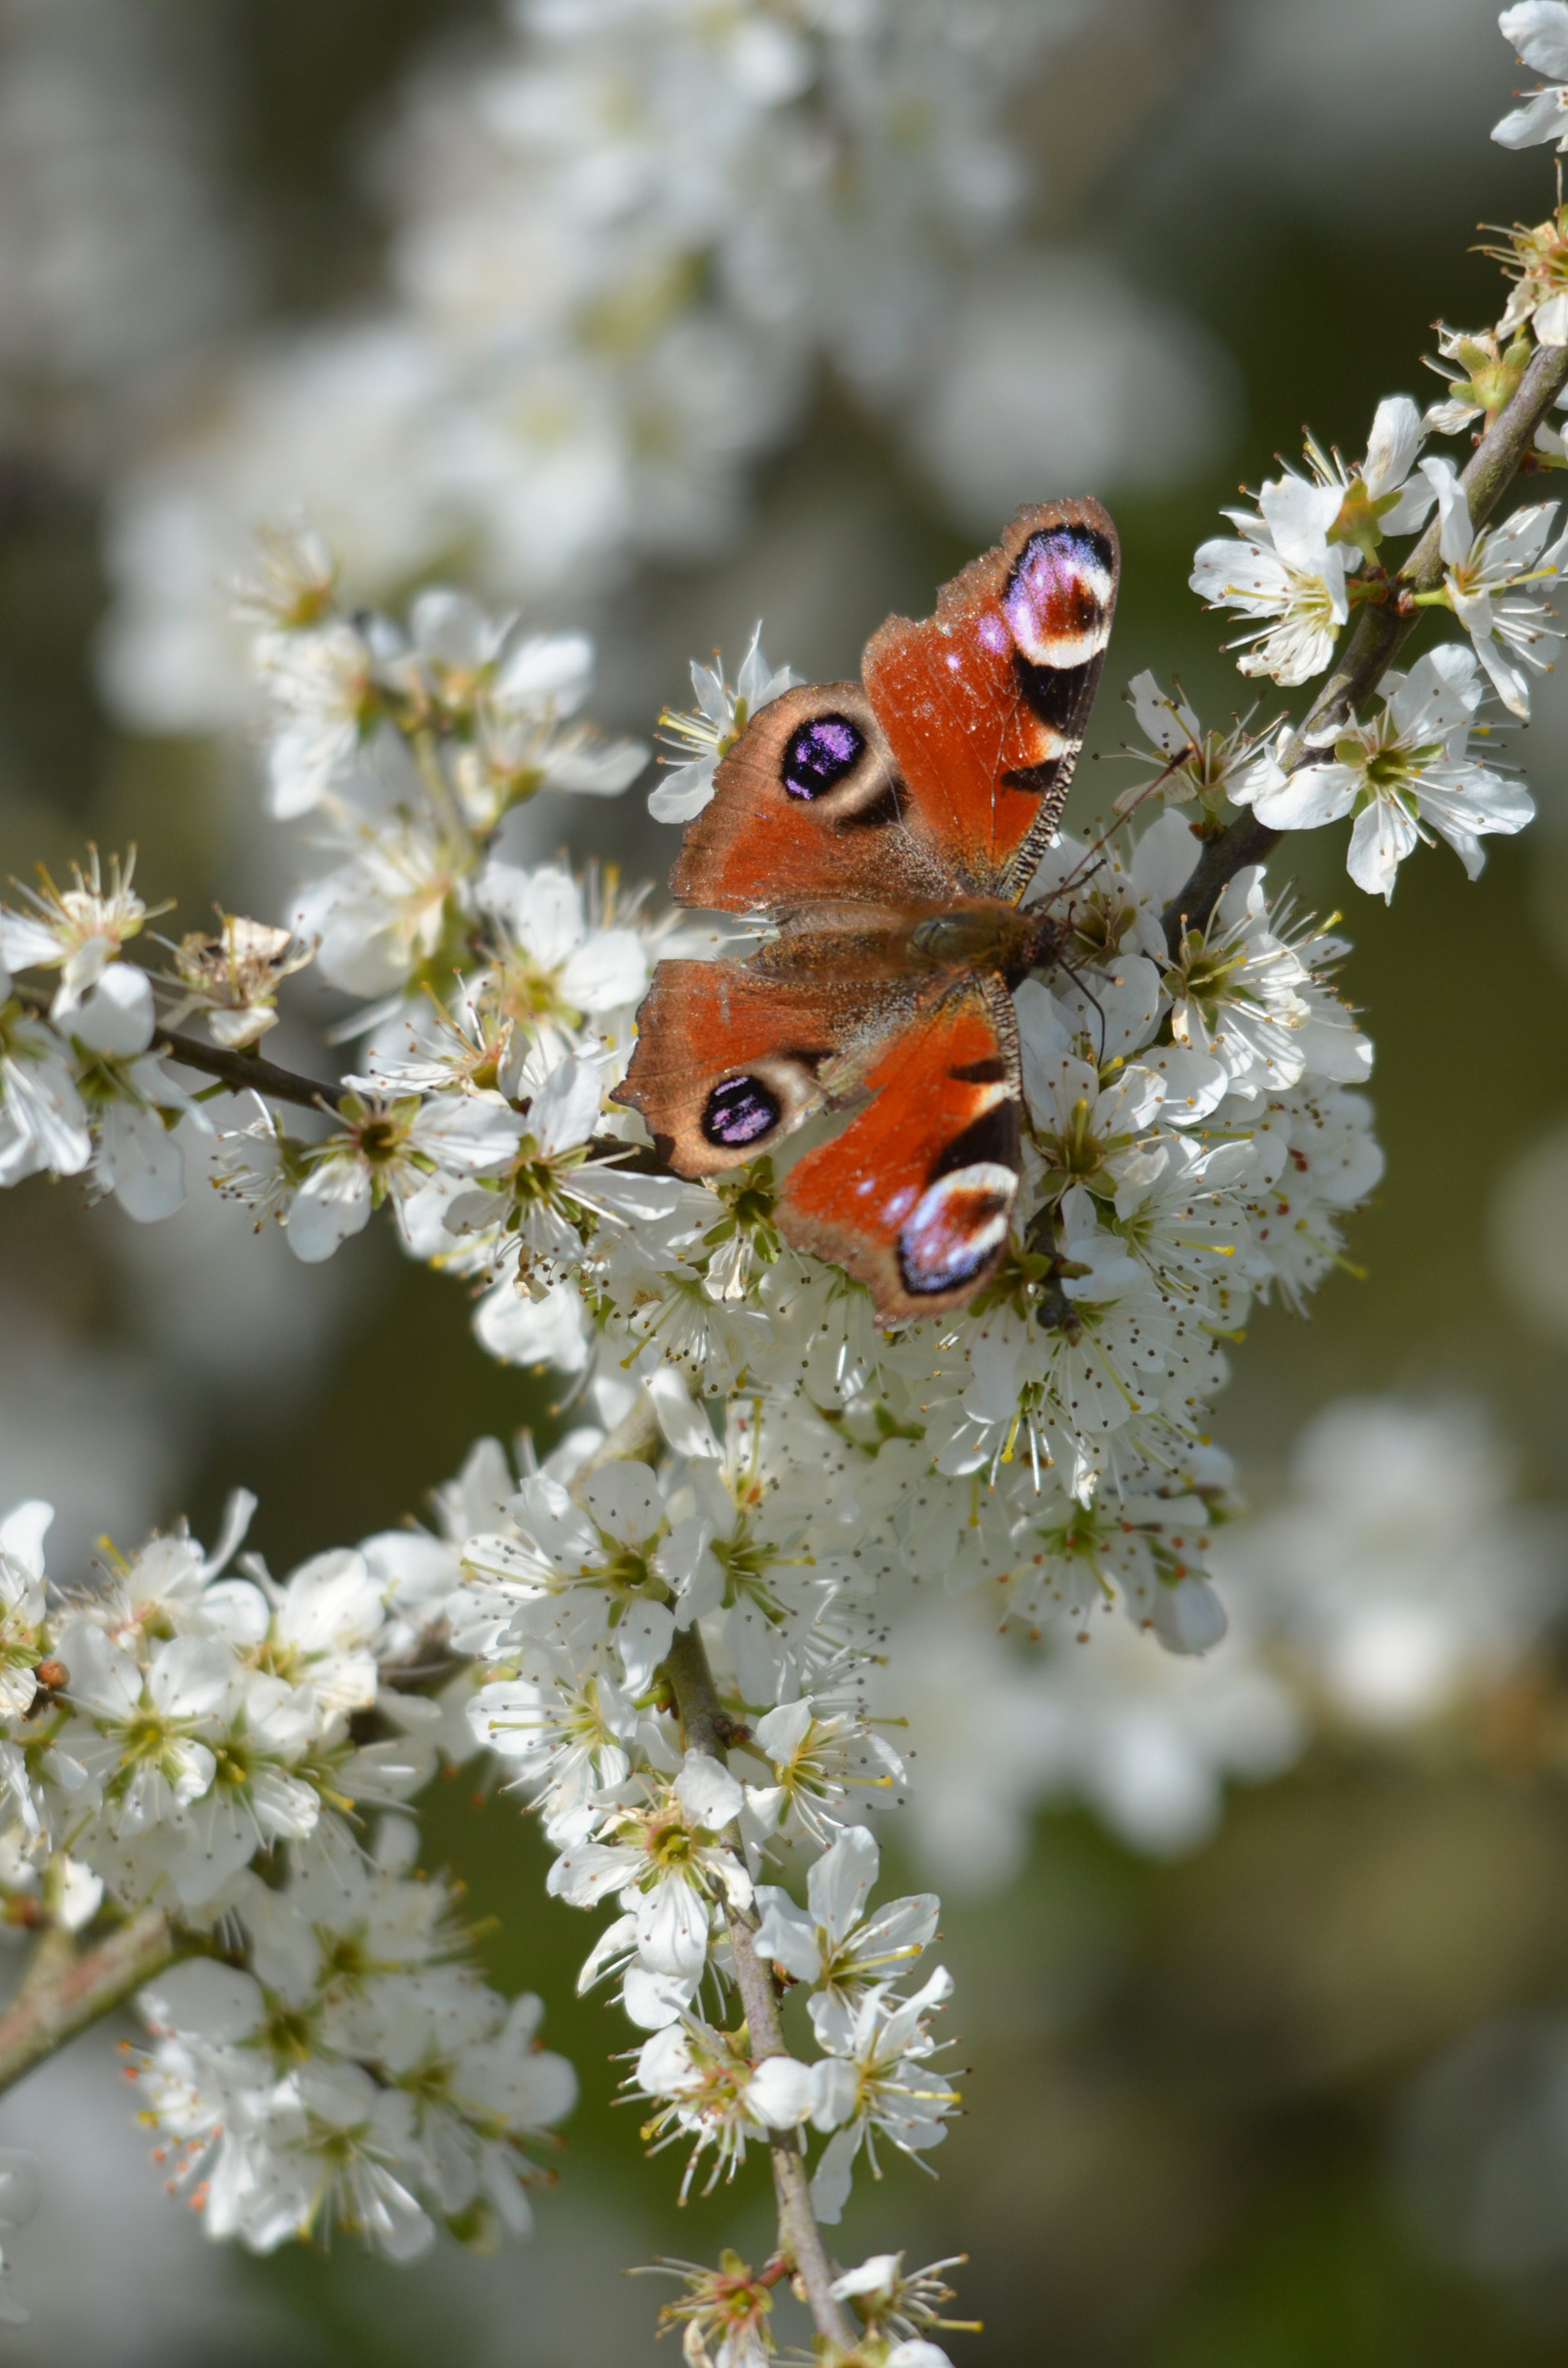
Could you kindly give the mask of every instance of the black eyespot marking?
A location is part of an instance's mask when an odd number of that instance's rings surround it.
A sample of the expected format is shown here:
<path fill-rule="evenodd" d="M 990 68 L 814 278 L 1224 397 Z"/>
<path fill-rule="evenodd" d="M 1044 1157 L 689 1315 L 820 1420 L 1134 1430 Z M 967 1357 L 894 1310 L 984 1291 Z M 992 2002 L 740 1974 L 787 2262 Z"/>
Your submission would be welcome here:
<path fill-rule="evenodd" d="M 948 1074 L 956 1081 L 969 1083 L 999 1083 L 1005 1080 L 1007 1073 L 1006 1064 L 1000 1056 L 992 1055 L 969 1063 L 950 1067 Z"/>
<path fill-rule="evenodd" d="M 1035 664 L 1017 650 L 1014 656 L 1014 671 L 1024 699 L 1040 720 L 1059 732 L 1067 733 L 1083 709 L 1094 670 L 1093 662 L 1073 665 Z"/>
<path fill-rule="evenodd" d="M 781 770 L 782 784 L 788 795 L 802 801 L 812 801 L 835 786 L 857 762 L 867 746 L 862 732 L 847 718 L 835 712 L 811 720 L 798 727 L 786 745 Z"/>
<path fill-rule="evenodd" d="M 778 1127 L 783 1111 L 778 1097 L 756 1076 L 742 1076 L 725 1079 L 710 1092 L 699 1123 L 709 1142 L 724 1148 L 741 1148 L 759 1140 Z"/>
<path fill-rule="evenodd" d="M 1063 768 L 1063 757 L 1054 757 L 1035 765 L 1009 769 L 1001 776 L 1003 787 L 1047 798 L 1055 791 Z"/>
<path fill-rule="evenodd" d="M 933 1182 L 958 1170 L 986 1164 L 1017 1172 L 1020 1159 L 1020 1119 L 1017 1100 L 1007 1099 L 996 1102 L 957 1135 L 937 1160 L 930 1173 Z"/>

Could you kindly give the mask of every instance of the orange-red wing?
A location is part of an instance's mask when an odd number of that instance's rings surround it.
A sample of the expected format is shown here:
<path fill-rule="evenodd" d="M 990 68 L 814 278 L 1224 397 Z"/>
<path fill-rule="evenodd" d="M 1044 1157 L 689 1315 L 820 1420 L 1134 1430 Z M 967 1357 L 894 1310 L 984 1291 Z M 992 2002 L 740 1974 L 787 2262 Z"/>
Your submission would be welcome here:
<path fill-rule="evenodd" d="M 1020 509 L 997 545 L 941 589 L 935 617 L 918 622 L 891 617 L 868 643 L 863 663 L 864 684 L 902 786 L 908 827 L 926 838 L 936 860 L 974 891 L 1018 896 L 1055 830 L 1085 732 L 1109 635 L 1119 567 L 1116 529 L 1099 503 L 1081 498 Z"/>
<path fill-rule="evenodd" d="M 933 859 L 926 838 L 912 837 L 903 823 L 904 798 L 878 716 L 858 683 L 793 688 L 760 710 L 716 772 L 713 799 L 689 822 L 669 885 L 677 902 L 712 910 L 781 915 L 824 900 L 887 904 L 951 893 L 953 882 Z"/>
<path fill-rule="evenodd" d="M 735 1167 L 770 1149 L 852 1084 L 859 1062 L 881 1033 L 902 1018 L 913 990 L 895 977 L 869 981 L 823 968 L 808 977 L 766 974 L 733 962 L 667 961 L 659 965 L 639 1016 L 639 1036 L 626 1079 L 611 1098 L 641 1111 L 662 1157 L 680 1175 L 698 1178 Z"/>
<path fill-rule="evenodd" d="M 840 1264 L 870 1289 L 879 1319 L 888 1325 L 962 1306 L 994 1269 L 1006 1248 L 1018 1181 L 1020 1130 L 1017 1047 L 1010 998 L 999 983 L 965 980 L 936 1004 L 908 1019 L 865 1069 L 863 1081 L 873 1096 L 869 1105 L 832 1142 L 809 1153 L 790 1171 L 778 1206 L 779 1227 L 792 1245 Z"/>

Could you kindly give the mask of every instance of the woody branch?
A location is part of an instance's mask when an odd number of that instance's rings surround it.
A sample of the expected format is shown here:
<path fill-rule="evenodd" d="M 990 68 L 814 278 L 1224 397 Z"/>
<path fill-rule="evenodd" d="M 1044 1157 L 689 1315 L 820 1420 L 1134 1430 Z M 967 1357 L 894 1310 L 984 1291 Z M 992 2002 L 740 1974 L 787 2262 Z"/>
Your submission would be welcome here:
<path fill-rule="evenodd" d="M 1319 757 L 1324 745 L 1378 686 L 1421 618 L 1414 596 L 1437 589 L 1443 577 L 1439 522 L 1435 518 L 1390 586 L 1387 599 L 1365 603 L 1338 664 L 1294 734 L 1281 765 L 1288 775 Z M 1568 347 L 1540 347 L 1460 476 L 1474 529 L 1483 525 L 1520 468 L 1548 412 L 1568 381 Z M 1188 880 L 1162 916 L 1167 943 L 1174 957 L 1187 929 L 1204 928 L 1223 888 L 1241 871 L 1266 860 L 1284 836 L 1246 811 L 1206 847 Z"/>

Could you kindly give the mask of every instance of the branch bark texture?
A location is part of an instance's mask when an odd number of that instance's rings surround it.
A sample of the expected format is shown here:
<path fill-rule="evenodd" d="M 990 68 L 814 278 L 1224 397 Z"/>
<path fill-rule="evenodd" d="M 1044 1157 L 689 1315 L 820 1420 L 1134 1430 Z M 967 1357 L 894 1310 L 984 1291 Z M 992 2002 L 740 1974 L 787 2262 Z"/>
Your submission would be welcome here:
<path fill-rule="evenodd" d="M 28 2070 L 129 1998 L 176 1957 L 179 1945 L 163 1911 L 150 1908 L 141 1912 L 97 1946 L 38 1985 L 28 1984 L 0 2019 L 0 2092 L 9 2088 Z"/>
<path fill-rule="evenodd" d="M 1391 599 L 1364 605 L 1337 664 L 1296 732 L 1282 764 L 1289 774 L 1309 762 L 1380 683 L 1423 614 Z M 1514 394 L 1489 429 L 1461 475 L 1474 529 L 1484 524 L 1517 472 L 1547 412 L 1568 381 L 1568 347 L 1540 347 L 1534 356 Z M 1187 930 L 1204 928 L 1224 886 L 1242 871 L 1265 860 L 1283 837 L 1244 811 L 1203 853 L 1188 880 L 1163 916 L 1168 948 L 1174 957 Z M 1443 580 L 1438 522 L 1435 518 L 1401 569 L 1394 586 L 1413 595 L 1436 590 Z"/>

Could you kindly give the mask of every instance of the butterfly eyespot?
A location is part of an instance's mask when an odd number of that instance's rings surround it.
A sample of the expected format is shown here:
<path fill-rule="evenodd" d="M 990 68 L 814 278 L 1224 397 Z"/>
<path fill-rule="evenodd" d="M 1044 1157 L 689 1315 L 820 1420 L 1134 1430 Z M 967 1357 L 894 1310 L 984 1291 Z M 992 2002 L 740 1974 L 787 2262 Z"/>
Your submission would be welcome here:
<path fill-rule="evenodd" d="M 794 799 L 810 802 L 835 787 L 856 764 L 866 747 L 865 737 L 857 725 L 842 714 L 830 713 L 804 723 L 791 735 L 785 748 L 781 775 L 784 790 Z"/>
<path fill-rule="evenodd" d="M 1039 531 L 1028 538 L 1014 564 L 1001 605 L 1019 656 L 1032 666 L 1077 670 L 1098 655 L 1108 638 L 1114 575 L 1110 552 L 1101 536 L 1084 526 L 1064 526 Z"/>
<path fill-rule="evenodd" d="M 701 1131 L 710 1144 L 729 1149 L 748 1145 L 776 1129 L 782 1116 L 782 1106 L 777 1095 L 756 1076 L 748 1075 L 726 1078 L 710 1091 L 701 1115 Z"/>
<path fill-rule="evenodd" d="M 963 1288 L 984 1271 L 1006 1239 L 1017 1179 L 1011 1168 L 983 1161 L 941 1177 L 924 1192 L 898 1235 L 897 1256 L 904 1288 L 913 1296 L 937 1295 Z"/>

